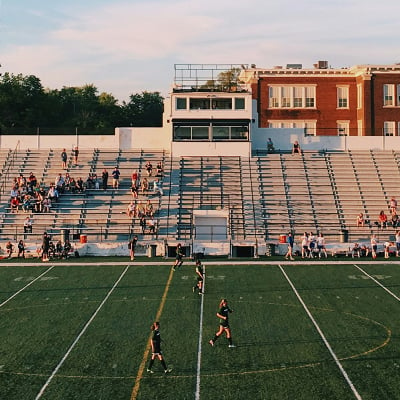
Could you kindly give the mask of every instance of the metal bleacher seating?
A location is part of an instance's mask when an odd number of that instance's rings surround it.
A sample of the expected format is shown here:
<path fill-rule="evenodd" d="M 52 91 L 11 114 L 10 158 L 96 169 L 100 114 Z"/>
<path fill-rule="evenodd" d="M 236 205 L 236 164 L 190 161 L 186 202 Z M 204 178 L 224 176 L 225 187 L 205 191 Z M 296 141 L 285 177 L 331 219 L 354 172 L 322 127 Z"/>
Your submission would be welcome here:
<path fill-rule="evenodd" d="M 391 196 L 400 198 L 400 190 L 397 183 L 400 178 L 400 154 L 393 151 L 374 151 L 318 152 L 309 151 L 297 156 L 282 152 L 246 157 L 233 156 L 171 157 L 167 151 L 135 149 L 128 150 L 80 149 L 78 165 L 74 165 L 71 151 L 66 172 L 61 167 L 61 149 L 23 150 L 2 149 L 0 153 L 1 175 L 1 202 L 0 237 L 2 242 L 9 240 L 16 241 L 23 237 L 28 241 L 40 243 L 44 230 L 58 238 L 66 228 L 77 241 L 83 233 L 91 242 L 112 241 L 127 241 L 132 234 L 138 235 L 141 240 L 163 239 L 190 240 L 194 237 L 193 210 L 226 210 L 229 216 L 228 236 L 231 240 L 268 241 L 278 240 L 280 235 L 292 232 L 298 237 L 305 231 L 322 232 L 328 241 L 341 241 L 343 231 L 347 231 L 351 241 L 367 237 L 378 229 L 374 223 L 380 210 L 388 211 Z M 68 173 L 76 179 L 80 177 L 85 181 L 89 174 L 96 174 L 100 182 L 100 189 L 88 188 L 82 193 L 63 192 L 49 213 L 30 213 L 33 220 L 33 232 L 23 235 L 23 222 L 27 213 L 10 213 L 9 196 L 13 179 L 21 174 L 27 177 L 31 172 L 36 176 L 39 184 L 48 187 L 59 173 Z M 128 204 L 132 201 L 131 176 L 134 170 L 149 179 L 150 193 L 140 192 L 136 203 L 145 203 L 149 198 L 153 205 L 157 222 L 156 234 L 142 233 L 138 218 L 129 218 L 126 212 Z M 147 176 L 144 166 L 149 159 L 155 168 L 158 161 L 163 162 L 164 172 L 163 177 Z M 116 165 L 121 174 L 119 189 L 113 189 L 111 173 Z M 104 168 L 109 172 L 108 190 L 103 191 L 101 187 L 101 175 Z M 361 211 L 369 222 L 363 227 L 356 227 L 356 217 Z M 157 178 L 164 194 L 160 196 L 152 194 L 152 184 Z M 385 234 L 393 234 L 393 227 L 389 226 Z"/>

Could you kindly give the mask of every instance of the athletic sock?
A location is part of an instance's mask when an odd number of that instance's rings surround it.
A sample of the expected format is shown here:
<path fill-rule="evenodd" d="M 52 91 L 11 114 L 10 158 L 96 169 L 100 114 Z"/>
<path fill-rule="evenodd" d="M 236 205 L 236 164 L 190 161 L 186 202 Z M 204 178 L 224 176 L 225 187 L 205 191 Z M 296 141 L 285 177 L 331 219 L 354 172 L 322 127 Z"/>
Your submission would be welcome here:
<path fill-rule="evenodd" d="M 167 370 L 167 366 L 164 359 L 162 359 L 161 361 L 162 367 L 163 365 L 164 370 Z"/>

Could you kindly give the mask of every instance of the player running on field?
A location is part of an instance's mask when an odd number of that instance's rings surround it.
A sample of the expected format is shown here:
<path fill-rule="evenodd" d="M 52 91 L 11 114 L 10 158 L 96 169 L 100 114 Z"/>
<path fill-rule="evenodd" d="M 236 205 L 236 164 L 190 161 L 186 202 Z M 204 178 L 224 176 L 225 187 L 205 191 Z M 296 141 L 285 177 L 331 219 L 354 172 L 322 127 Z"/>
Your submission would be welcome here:
<path fill-rule="evenodd" d="M 182 266 L 183 262 L 183 255 L 182 248 L 180 243 L 178 243 L 176 250 L 176 258 L 175 262 L 173 266 L 173 269 L 175 272 L 176 268 L 177 268 Z"/>
<path fill-rule="evenodd" d="M 229 308 L 228 304 L 227 299 L 222 299 L 219 305 L 219 310 L 216 315 L 220 320 L 220 324 L 218 332 L 214 336 L 209 342 L 213 346 L 218 338 L 221 336 L 224 331 L 228 340 L 230 349 L 236 346 L 232 342 L 231 332 L 229 324 L 229 314 L 233 312 L 233 310 Z"/>
<path fill-rule="evenodd" d="M 193 285 L 193 291 L 194 293 L 197 289 L 199 294 L 199 295 L 203 294 L 203 286 L 204 274 L 203 267 L 200 260 L 196 260 L 196 269 L 197 281 L 195 285 L 194 287 Z"/>

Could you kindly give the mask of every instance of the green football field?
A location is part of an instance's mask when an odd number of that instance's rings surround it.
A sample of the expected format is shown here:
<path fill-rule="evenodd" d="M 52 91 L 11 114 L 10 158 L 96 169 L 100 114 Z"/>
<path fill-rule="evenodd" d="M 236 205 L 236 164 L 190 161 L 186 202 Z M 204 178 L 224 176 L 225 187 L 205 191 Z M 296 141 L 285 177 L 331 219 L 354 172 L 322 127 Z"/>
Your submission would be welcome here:
<path fill-rule="evenodd" d="M 193 263 L 188 262 L 175 272 L 171 272 L 171 262 L 163 265 L 109 263 L 85 264 L 39 264 L 27 266 L 0 266 L 0 399 L 9 400 L 42 399 L 94 399 L 120 400 L 127 399 L 277 399 L 303 400 L 326 399 L 400 399 L 400 285 L 400 263 L 330 263 L 322 264 L 280 263 L 215 264 L 204 260 L 206 275 L 204 296 L 192 293 L 195 276 Z M 162 351 L 172 374 L 165 375 L 159 360 L 154 363 L 154 374 L 149 375 L 146 370 L 151 353 L 149 349 L 150 324 L 157 319 L 161 322 Z M 219 327 L 216 315 L 221 297 L 226 297 L 233 311 L 230 320 L 235 348 L 230 348 L 223 335 L 212 348 L 208 342 Z"/>

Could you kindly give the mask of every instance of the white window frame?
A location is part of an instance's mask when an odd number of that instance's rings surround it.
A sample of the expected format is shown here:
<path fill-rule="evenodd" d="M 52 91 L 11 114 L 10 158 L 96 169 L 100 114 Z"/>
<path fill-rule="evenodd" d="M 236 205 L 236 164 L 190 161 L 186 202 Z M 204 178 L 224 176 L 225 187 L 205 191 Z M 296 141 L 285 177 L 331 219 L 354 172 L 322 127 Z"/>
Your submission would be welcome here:
<path fill-rule="evenodd" d="M 384 121 L 383 130 L 383 135 L 386 136 L 395 136 L 395 121 Z"/>
<path fill-rule="evenodd" d="M 394 84 L 384 84 L 383 87 L 383 106 L 386 107 L 394 106 Z"/>
<path fill-rule="evenodd" d="M 349 131 L 350 121 L 337 121 L 337 132 L 338 136 L 349 136 Z"/>
<path fill-rule="evenodd" d="M 316 108 L 315 86 L 312 85 L 308 86 L 302 86 L 294 85 L 296 86 L 282 85 L 270 85 L 268 88 L 269 104 L 269 108 L 280 109 L 284 108 L 285 109 L 289 108 L 304 109 Z"/>
<path fill-rule="evenodd" d="M 316 136 L 316 126 L 317 120 L 268 120 L 268 128 L 281 129 L 290 129 L 295 128 L 304 129 L 305 135 L 310 136 Z"/>
<path fill-rule="evenodd" d="M 349 107 L 349 86 L 337 86 L 337 108 L 340 109 L 348 109 Z"/>

